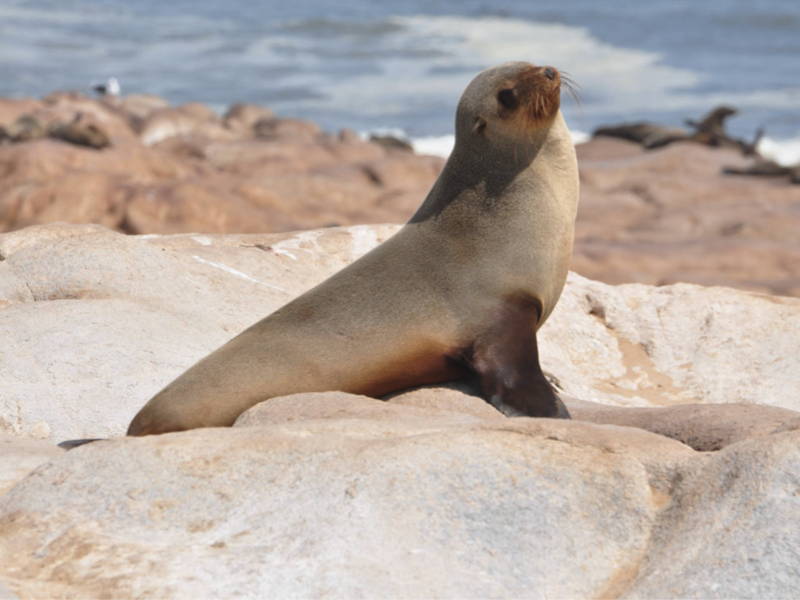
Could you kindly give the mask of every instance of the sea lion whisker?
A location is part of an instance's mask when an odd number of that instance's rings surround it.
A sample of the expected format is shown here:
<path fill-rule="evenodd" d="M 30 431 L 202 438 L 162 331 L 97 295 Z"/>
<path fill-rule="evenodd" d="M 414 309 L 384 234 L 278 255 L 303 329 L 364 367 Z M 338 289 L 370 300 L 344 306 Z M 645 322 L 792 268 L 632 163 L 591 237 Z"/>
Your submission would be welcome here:
<path fill-rule="evenodd" d="M 570 78 L 562 74 L 562 85 L 573 99 L 578 107 L 582 107 L 582 102 L 579 93 L 580 86 Z"/>
<path fill-rule="evenodd" d="M 567 72 L 561 71 L 561 79 L 562 87 L 564 88 L 574 101 L 578 109 L 579 114 L 583 114 L 583 109 L 582 102 L 579 91 L 580 89 L 580 85 L 574 81 L 570 75 Z"/>

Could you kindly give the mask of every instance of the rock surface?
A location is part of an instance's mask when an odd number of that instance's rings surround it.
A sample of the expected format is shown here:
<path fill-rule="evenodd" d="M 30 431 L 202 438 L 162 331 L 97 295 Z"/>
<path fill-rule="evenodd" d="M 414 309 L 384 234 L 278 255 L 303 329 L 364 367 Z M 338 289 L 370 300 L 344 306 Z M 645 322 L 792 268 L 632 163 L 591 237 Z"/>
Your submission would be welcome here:
<path fill-rule="evenodd" d="M 678 443 L 633 429 L 619 431 L 574 423 L 553 423 L 543 428 L 528 418 L 515 423 L 458 425 L 447 419 L 431 421 L 424 427 L 400 419 L 354 423 L 341 419 L 208 431 L 105 442 L 82 447 L 39 470 L 0 500 L 0 532 L 5 542 L 0 553 L 0 571 L 19 595 L 36 597 L 52 591 L 77 595 L 201 597 L 261 596 L 406 597 L 525 596 L 586 596 L 603 590 L 618 568 L 645 551 L 660 497 L 651 487 L 651 475 L 628 447 L 651 443 L 667 458 L 659 463 L 669 473 L 692 454 Z M 35 575 L 50 572 L 59 576 L 38 581 Z"/>
<path fill-rule="evenodd" d="M 146 95 L 96 101 L 75 93 L 55 93 L 42 100 L 0 98 L 0 127 L 9 128 L 20 119 L 34 119 L 43 132 L 58 123 L 71 124 L 78 115 L 84 127 L 96 127 L 112 145 L 99 151 L 48 138 L 0 145 L 0 232 L 48 222 L 99 223 L 125 233 L 260 233 L 363 223 L 405 223 L 423 199 L 445 162 L 440 158 L 414 155 L 399 144 L 372 143 L 345 129 L 335 135 L 322 132 L 315 123 L 276 117 L 267 107 L 235 105 L 221 118 L 199 103 L 171 107 L 162 99 Z M 587 277 L 611 283 L 637 282 L 657 285 L 682 282 L 731 286 L 775 294 L 800 296 L 800 188 L 785 178 L 728 176 L 721 172 L 728 167 L 747 170 L 753 165 L 734 151 L 681 142 L 650 152 L 633 143 L 611 138 L 597 138 L 578 146 L 582 188 L 573 269 Z"/>
<path fill-rule="evenodd" d="M 360 226 L 283 234 L 126 236 L 97 225 L 51 224 L 0 235 L 0 381 L 0 595 L 15 597 L 393 597 L 793 598 L 800 583 L 800 455 L 800 300 L 684 284 L 657 288 L 636 284 L 612 286 L 571 275 L 560 304 L 540 334 L 544 369 L 565 396 L 574 421 L 504 417 L 463 384 L 403 391 L 385 401 L 336 392 L 278 397 L 244 412 L 233 428 L 101 441 L 64 452 L 53 444 L 67 438 L 120 436 L 134 412 L 158 389 L 219 344 L 391 236 L 396 226 Z"/>
<path fill-rule="evenodd" d="M 663 149 L 648 151 L 630 142 L 606 138 L 598 138 L 577 147 L 581 176 L 581 201 L 576 232 L 576 245 L 572 268 L 587 277 L 611 283 L 637 282 L 658 285 L 685 282 L 731 286 L 783 295 L 800 296 L 800 188 L 784 178 L 740 177 L 722 174 L 725 166 L 750 164 L 748 160 L 732 150 L 707 148 L 693 143 L 677 143 Z"/>
<path fill-rule="evenodd" d="M 301 419 L 275 417 L 251 419 L 245 426 L 100 442 L 75 449 L 43 466 L 0 499 L 0 578 L 21 597 L 142 597 L 321 596 L 459 597 L 792 598 L 797 585 L 800 534 L 796 528 L 800 431 L 791 431 L 744 441 L 716 453 L 697 453 L 681 443 L 638 429 L 574 421 L 439 414 L 422 415 L 404 406 L 389 420 L 373 417 L 365 403 L 381 401 L 355 398 L 346 416 L 308 410 Z"/>
<path fill-rule="evenodd" d="M 295 234 L 126 236 L 95 225 L 46 225 L 0 235 L 0 329 L 7 332 L 0 355 L 4 391 L 0 398 L 0 430 L 57 440 L 122 434 L 134 413 L 152 395 L 186 368 L 246 327 L 319 282 L 394 233 L 396 226 L 361 226 L 300 232 Z M 683 284 L 658 288 L 635 284 L 610 286 L 572 275 L 561 301 L 540 335 L 542 364 L 560 390 L 576 398 L 620 406 L 668 406 L 697 403 L 764 403 L 792 410 L 800 410 L 800 352 L 800 300 Z"/>
<path fill-rule="evenodd" d="M 62 454 L 63 450 L 46 441 L 15 436 L 4 432 L 0 432 L 0 496 L 9 490 L 19 481 L 23 479 L 38 466 Z"/>
<path fill-rule="evenodd" d="M 99 223 L 126 233 L 225 232 L 271 232 L 365 222 L 400 222 L 406 220 L 433 183 L 444 161 L 360 139 L 355 133 L 325 134 L 312 122 L 276 118 L 268 109 L 251 105 L 234 105 L 223 118 L 198 102 L 172 108 L 154 97 L 93 100 L 76 93 L 55 93 L 42 100 L 0 99 L 0 126 L 7 130 L 19 121 L 38 131 L 11 144 L 0 144 L 0 232 L 59 220 L 76 223 Z M 110 145 L 100 150 L 83 146 L 102 146 L 96 137 Z M 54 139 L 45 138 L 45 131 L 52 131 Z"/>
<path fill-rule="evenodd" d="M 699 451 L 715 451 L 734 443 L 748 439 L 800 428 L 800 413 L 778 407 L 748 404 L 694 404 L 657 408 L 615 407 L 567 398 L 565 400 L 574 419 L 596 423 L 610 424 L 641 428 L 679 441 Z"/>
<path fill-rule="evenodd" d="M 632 584 L 622 596 L 629 598 L 673 597 L 678 598 L 791 598 L 800 578 L 797 568 L 800 560 L 800 530 L 795 526 L 800 516 L 800 431 L 793 431 L 734 444 L 705 461 L 697 461 L 686 471 L 650 540 L 652 550 L 642 563 Z"/>

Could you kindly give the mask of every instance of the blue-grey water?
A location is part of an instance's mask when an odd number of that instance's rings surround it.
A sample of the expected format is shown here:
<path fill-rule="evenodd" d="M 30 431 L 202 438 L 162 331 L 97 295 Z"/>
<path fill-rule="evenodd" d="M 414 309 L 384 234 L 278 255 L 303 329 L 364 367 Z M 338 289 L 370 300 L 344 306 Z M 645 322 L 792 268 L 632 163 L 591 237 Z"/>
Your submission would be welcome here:
<path fill-rule="evenodd" d="M 446 135 L 452 131 L 453 110 L 462 88 L 478 70 L 501 61 L 521 59 L 559 67 L 580 84 L 581 105 L 567 99 L 563 109 L 573 129 L 589 131 L 600 124 L 645 118 L 676 125 L 724 102 L 741 111 L 730 123 L 733 133 L 748 137 L 761 125 L 772 139 L 800 139 L 800 0 L 691 0 L 650 0 L 646 2 L 575 0 L 504 1 L 412 0 L 267 1 L 263 0 L 0 0 L 0 96 L 40 96 L 56 89 L 86 89 L 91 82 L 117 76 L 125 93 L 155 93 L 175 103 L 202 101 L 219 110 L 236 101 L 266 104 L 282 115 L 313 119 L 329 130 L 347 127 L 362 131 L 395 127 L 414 137 Z"/>

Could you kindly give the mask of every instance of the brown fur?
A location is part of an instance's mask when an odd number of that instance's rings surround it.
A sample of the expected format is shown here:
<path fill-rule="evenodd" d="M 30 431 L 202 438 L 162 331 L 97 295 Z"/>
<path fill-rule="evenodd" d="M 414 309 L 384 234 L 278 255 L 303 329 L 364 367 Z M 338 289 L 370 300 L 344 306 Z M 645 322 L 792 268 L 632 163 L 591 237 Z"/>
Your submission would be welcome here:
<path fill-rule="evenodd" d="M 245 409 L 272 397 L 302 392 L 334 390 L 378 396 L 416 385 L 444 382 L 474 374 L 481 378 L 488 400 L 508 413 L 538 416 L 569 416 L 540 371 L 535 333 L 552 311 L 564 285 L 570 257 L 578 195 L 578 175 L 573 144 L 558 109 L 559 75 L 548 79 L 543 68 L 524 63 L 508 63 L 480 73 L 463 93 L 456 115 L 456 145 L 436 184 L 409 223 L 389 240 L 302 296 L 260 321 L 185 372 L 147 403 L 130 424 L 129 435 L 143 435 L 201 427 L 230 425 Z M 498 102 L 498 92 L 513 85 L 519 97 L 518 109 L 509 111 Z"/>
<path fill-rule="evenodd" d="M 516 83 L 516 87 L 519 95 L 529 99 L 526 109 L 523 114 L 526 118 L 528 127 L 539 127 L 553 119 L 560 107 L 560 96 L 561 80 L 560 73 L 551 67 L 532 67 L 521 74 Z M 551 69 L 555 75 L 552 80 L 544 75 L 545 69 Z"/>

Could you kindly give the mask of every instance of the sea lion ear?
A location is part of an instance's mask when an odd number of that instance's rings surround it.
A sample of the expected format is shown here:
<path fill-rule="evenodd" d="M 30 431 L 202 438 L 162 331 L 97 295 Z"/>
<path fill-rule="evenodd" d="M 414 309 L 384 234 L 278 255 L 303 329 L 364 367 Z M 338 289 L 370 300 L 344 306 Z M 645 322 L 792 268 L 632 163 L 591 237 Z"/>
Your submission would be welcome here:
<path fill-rule="evenodd" d="M 473 133 L 479 134 L 483 134 L 486 126 L 486 120 L 479 116 L 475 118 L 475 120 L 472 129 Z"/>

